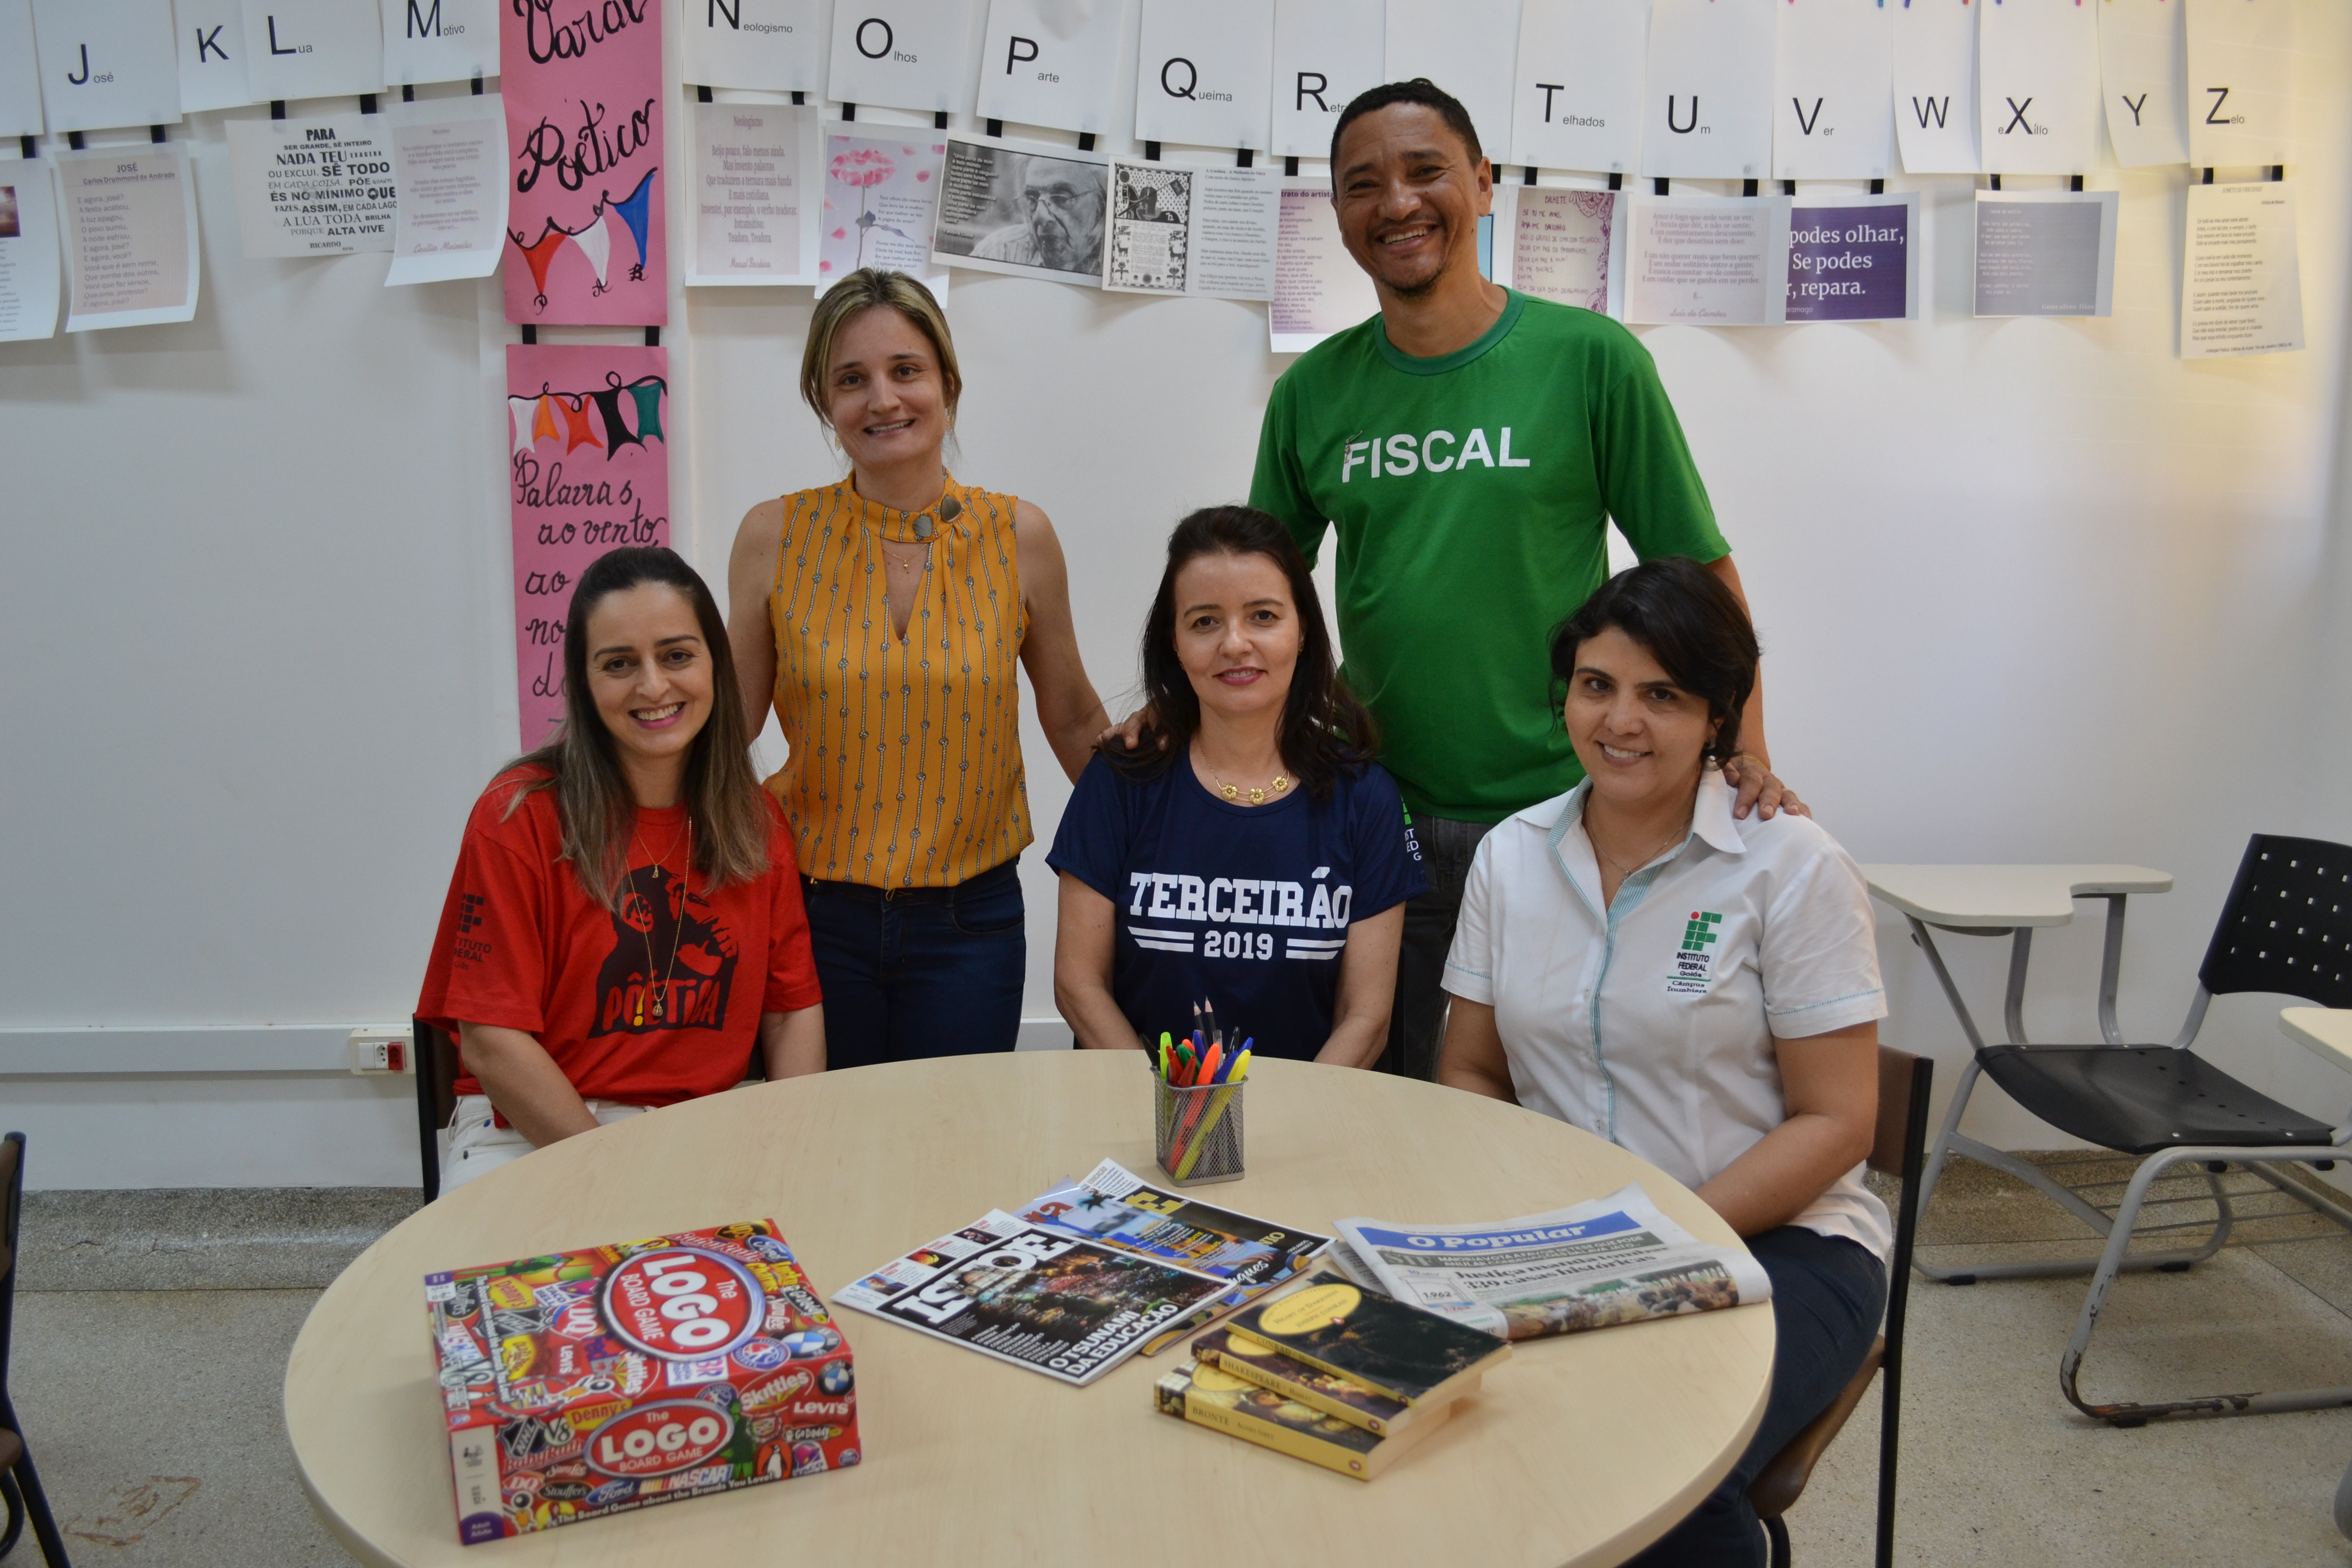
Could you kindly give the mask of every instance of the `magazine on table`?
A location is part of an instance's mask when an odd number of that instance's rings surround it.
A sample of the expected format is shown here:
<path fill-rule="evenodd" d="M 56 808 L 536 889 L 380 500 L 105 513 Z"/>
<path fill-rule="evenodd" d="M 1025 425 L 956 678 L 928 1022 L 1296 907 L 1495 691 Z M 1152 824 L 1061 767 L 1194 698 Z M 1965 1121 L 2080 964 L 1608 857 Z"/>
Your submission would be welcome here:
<path fill-rule="evenodd" d="M 1351 1248 L 1349 1261 L 1372 1272 L 1382 1288 L 1402 1300 L 1509 1340 L 1536 1338 L 1769 1300 L 1771 1284 L 1762 1268 L 1744 1247 L 1704 1244 L 1659 1211 L 1638 1184 L 1631 1184 L 1605 1198 L 1550 1212 L 1496 1222 L 1454 1226 L 1407 1226 L 1370 1218 L 1342 1219 L 1337 1227 Z"/>
<path fill-rule="evenodd" d="M 1066 1180 L 1018 1212 L 1021 1218 L 1041 1227 L 1160 1259 L 1231 1282 L 1236 1288 L 1147 1339 L 1142 1353 L 1152 1354 L 1202 1329 L 1222 1314 L 1244 1306 L 1303 1269 L 1332 1245 L 1332 1237 L 1273 1224 L 1153 1186 L 1108 1158 L 1081 1181 Z"/>
<path fill-rule="evenodd" d="M 1040 1372 L 1071 1384 L 1087 1384 L 1171 1325 L 1191 1321 L 1195 1310 L 1230 1289 L 1223 1279 L 992 1211 L 973 1224 L 898 1258 L 834 1295 L 837 1303 Z"/>

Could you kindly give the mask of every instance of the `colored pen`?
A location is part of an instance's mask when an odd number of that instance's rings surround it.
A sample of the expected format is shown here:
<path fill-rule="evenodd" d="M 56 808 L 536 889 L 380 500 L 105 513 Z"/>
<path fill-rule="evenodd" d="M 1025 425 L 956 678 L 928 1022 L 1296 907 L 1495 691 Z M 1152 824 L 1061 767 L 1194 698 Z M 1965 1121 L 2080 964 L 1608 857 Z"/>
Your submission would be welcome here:
<path fill-rule="evenodd" d="M 1201 1081 L 1204 1083 L 1213 1083 L 1221 1081 L 1219 1074 L 1224 1058 L 1221 1045 L 1212 1044 L 1203 1060 Z"/>
<path fill-rule="evenodd" d="M 1169 1032 L 1163 1031 L 1159 1043 L 1157 1062 L 1159 1074 L 1164 1080 L 1168 1078 L 1170 1063 L 1171 1037 Z"/>
<path fill-rule="evenodd" d="M 1238 1083 L 1245 1079 L 1251 1059 L 1253 1040 L 1245 1040 L 1233 1070 L 1229 1075 L 1229 1081 Z"/>

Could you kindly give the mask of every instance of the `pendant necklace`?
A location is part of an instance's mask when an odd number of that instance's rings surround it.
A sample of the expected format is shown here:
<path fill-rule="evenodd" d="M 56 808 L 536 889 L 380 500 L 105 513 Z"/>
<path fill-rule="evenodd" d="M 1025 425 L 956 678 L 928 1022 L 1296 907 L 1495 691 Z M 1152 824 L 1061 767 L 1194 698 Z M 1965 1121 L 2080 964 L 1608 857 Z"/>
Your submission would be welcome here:
<path fill-rule="evenodd" d="M 666 996 L 674 971 L 684 923 L 684 901 L 682 898 L 674 927 L 672 953 L 656 989 L 653 979 L 654 953 L 651 939 L 652 913 L 649 900 L 647 925 L 641 932 L 646 953 L 646 985 L 639 994 L 633 1021 L 633 1027 L 642 1027 L 646 1021 L 646 991 L 653 993 L 653 1016 L 657 1022 L 666 1021 Z M 656 889 L 659 893 L 664 859 L 677 847 L 678 839 L 676 836 L 661 858 L 650 858 L 655 873 Z M 690 873 L 692 852 L 692 822 L 689 815 L 682 829 L 687 850 L 687 863 Z M 686 892 L 690 893 L 690 874 L 682 877 Z M 633 827 L 632 845 L 641 845 Z"/>

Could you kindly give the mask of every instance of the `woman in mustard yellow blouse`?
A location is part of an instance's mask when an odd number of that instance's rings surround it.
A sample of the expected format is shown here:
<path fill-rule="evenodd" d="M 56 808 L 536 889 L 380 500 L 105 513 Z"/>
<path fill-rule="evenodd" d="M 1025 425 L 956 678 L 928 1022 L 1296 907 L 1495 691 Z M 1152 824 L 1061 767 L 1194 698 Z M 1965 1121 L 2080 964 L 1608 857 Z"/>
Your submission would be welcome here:
<path fill-rule="evenodd" d="M 847 478 L 757 505 L 745 516 L 731 554 L 730 638 L 754 734 L 770 696 L 791 752 L 770 781 L 793 831 L 824 1009 L 830 1068 L 1013 1047 L 1027 953 L 1016 859 L 1034 837 L 1024 778 L 1015 660 L 1028 671 L 1040 722 L 1065 773 L 1075 781 L 1107 720 L 1076 645 L 1063 552 L 1045 515 L 1031 503 L 957 482 L 941 461 L 962 384 L 948 325 L 929 289 L 903 274 L 860 268 L 819 299 L 804 353 L 800 391 L 851 461 Z"/>

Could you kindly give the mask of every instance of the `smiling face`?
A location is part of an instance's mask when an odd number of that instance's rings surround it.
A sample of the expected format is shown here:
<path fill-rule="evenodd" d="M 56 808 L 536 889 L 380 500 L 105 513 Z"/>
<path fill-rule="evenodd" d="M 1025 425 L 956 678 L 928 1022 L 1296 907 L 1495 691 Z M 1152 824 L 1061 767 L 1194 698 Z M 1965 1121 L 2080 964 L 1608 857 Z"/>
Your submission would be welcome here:
<path fill-rule="evenodd" d="M 605 595 L 590 612 L 587 636 L 589 688 L 593 705 L 618 749 L 621 763 L 641 805 L 664 806 L 673 804 L 689 750 L 711 714 L 716 679 L 712 659 L 693 605 L 684 595 L 667 584 L 649 583 Z"/>
<path fill-rule="evenodd" d="M 1288 581 L 1281 567 L 1266 555 L 1211 552 L 1194 557 L 1179 570 L 1174 584 L 1176 652 L 1204 711 L 1236 720 L 1280 710 L 1287 697 L 1301 647 L 1301 634 Z"/>
<path fill-rule="evenodd" d="M 1579 643 L 1564 709 L 1564 723 L 1581 763 L 1591 779 L 1594 795 L 1635 811 L 1689 793 L 1696 787 L 1706 749 L 1719 727 L 1705 700 L 1676 686 L 1646 647 L 1613 626 Z"/>
<path fill-rule="evenodd" d="M 1477 220 L 1491 208 L 1491 169 L 1485 160 L 1473 158 L 1462 140 L 1435 110 L 1421 104 L 1397 103 L 1365 114 L 1349 123 L 1339 145 L 1335 184 L 1338 221 L 1346 248 L 1382 290 L 1406 299 L 1427 295 L 1450 273 L 1476 279 Z"/>
<path fill-rule="evenodd" d="M 950 408 L 938 358 L 928 336 L 896 309 L 876 305 L 845 322 L 835 336 L 825 385 L 827 416 L 833 430 L 852 461 L 862 468 L 882 470 L 914 463 L 936 465 L 950 426 Z"/>

